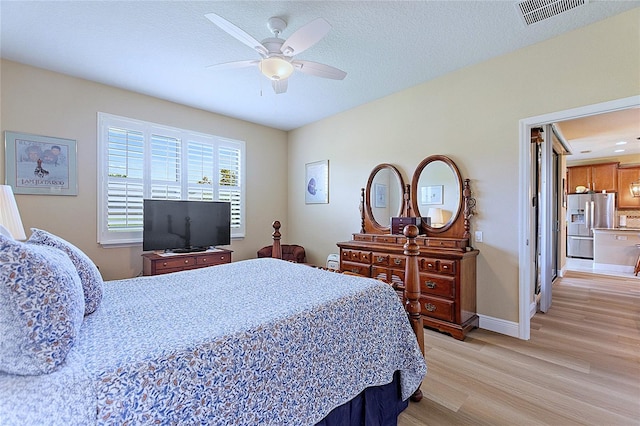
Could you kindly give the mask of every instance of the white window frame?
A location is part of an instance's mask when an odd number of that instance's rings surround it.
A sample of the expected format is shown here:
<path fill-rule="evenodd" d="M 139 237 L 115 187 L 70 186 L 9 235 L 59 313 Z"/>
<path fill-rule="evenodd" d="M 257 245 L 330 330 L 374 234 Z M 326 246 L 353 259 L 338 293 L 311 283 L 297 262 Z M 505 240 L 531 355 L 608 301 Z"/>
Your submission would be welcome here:
<path fill-rule="evenodd" d="M 98 112 L 97 127 L 97 242 L 103 246 L 124 246 L 142 244 L 142 229 L 131 231 L 108 231 L 108 207 L 107 203 L 108 187 L 108 168 L 109 128 L 116 127 L 143 133 L 145 150 L 144 155 L 144 169 L 143 174 L 144 198 L 148 198 L 150 194 L 150 157 L 148 149 L 151 133 L 176 138 L 183 141 L 183 152 L 186 151 L 186 142 L 191 141 L 213 143 L 217 150 L 226 147 L 239 150 L 240 154 L 239 174 L 240 186 L 240 225 L 231 228 L 231 239 L 245 238 L 246 221 L 245 204 L 246 181 L 245 176 L 246 149 L 245 142 L 172 127 L 119 116 L 106 113 Z M 186 163 L 187 155 L 182 155 L 182 180 L 186 189 Z M 220 185 L 214 178 L 214 199 L 218 199 Z M 181 199 L 187 199 L 188 191 L 183 191 Z M 218 164 L 218 152 L 214 155 L 216 164 Z"/>

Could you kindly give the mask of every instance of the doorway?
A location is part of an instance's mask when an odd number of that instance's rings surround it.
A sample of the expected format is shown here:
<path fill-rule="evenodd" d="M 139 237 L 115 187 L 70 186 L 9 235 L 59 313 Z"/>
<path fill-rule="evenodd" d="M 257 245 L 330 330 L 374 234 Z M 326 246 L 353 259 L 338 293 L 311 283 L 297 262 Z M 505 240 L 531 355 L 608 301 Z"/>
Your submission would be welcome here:
<path fill-rule="evenodd" d="M 542 280 L 541 299 L 547 297 L 550 307 L 551 303 L 551 290 L 550 285 L 553 266 L 553 244 L 558 253 L 558 238 L 554 244 L 553 208 L 554 204 L 554 182 L 558 183 L 559 171 L 554 171 L 553 151 L 551 139 L 543 143 L 540 152 L 540 188 L 537 202 L 539 214 L 531 203 L 536 195 L 533 167 L 536 163 L 532 157 L 531 140 L 531 129 L 537 127 L 550 127 L 551 123 L 595 115 L 629 108 L 640 107 L 640 95 L 631 97 L 543 115 L 520 120 L 520 139 L 519 244 L 519 324 L 518 337 L 527 341 L 530 337 L 530 320 L 536 311 L 536 300 L 534 289 L 538 279 L 538 269 Z M 539 234 L 540 238 L 539 253 L 535 246 Z M 545 289 L 545 281 L 549 284 L 549 288 Z M 539 267 L 535 266 L 539 259 Z"/>

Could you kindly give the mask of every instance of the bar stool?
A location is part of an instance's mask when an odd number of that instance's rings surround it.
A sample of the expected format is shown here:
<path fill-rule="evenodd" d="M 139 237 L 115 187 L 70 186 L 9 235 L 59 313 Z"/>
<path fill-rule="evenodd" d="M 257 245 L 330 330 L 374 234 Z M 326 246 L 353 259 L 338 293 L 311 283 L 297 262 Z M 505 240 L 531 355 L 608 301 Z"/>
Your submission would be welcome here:
<path fill-rule="evenodd" d="M 638 256 L 634 270 L 634 275 L 637 276 L 640 271 L 640 253 L 639 256 Z M 640 249 L 640 244 L 635 244 L 636 248 Z"/>

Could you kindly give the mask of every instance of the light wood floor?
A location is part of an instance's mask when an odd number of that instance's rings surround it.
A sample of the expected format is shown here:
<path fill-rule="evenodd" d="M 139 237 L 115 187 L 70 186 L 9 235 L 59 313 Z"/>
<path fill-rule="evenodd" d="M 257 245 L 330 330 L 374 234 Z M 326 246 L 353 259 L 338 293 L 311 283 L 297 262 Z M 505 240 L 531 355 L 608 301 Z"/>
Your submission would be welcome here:
<path fill-rule="evenodd" d="M 399 418 L 398 426 L 440 425 L 640 425 L 640 279 L 622 278 L 569 271 L 566 276 L 554 284 L 552 308 L 547 314 L 535 314 L 531 324 L 531 340 L 524 341 L 483 330 L 473 330 L 463 342 L 433 331 L 425 330 L 425 348 L 428 372 L 422 386 L 424 397 L 420 403 L 412 403 Z"/>

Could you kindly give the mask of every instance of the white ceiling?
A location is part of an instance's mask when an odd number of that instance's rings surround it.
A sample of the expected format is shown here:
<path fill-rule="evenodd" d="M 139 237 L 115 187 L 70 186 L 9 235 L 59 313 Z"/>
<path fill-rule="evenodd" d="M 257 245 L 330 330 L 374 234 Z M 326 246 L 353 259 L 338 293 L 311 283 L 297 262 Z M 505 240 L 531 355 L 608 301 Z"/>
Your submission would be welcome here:
<path fill-rule="evenodd" d="M 609 157 L 617 157 L 629 155 L 640 155 L 640 108 L 631 108 L 629 109 L 561 122 L 555 124 L 564 140 L 568 143 L 571 153 L 567 157 L 567 163 Z"/>
<path fill-rule="evenodd" d="M 585 5 L 529 26 L 524 25 L 514 1 L 131 1 L 0 1 L 1 36 L 0 53 L 3 58 L 129 90 L 283 130 L 290 130 L 468 66 L 527 46 L 640 6 L 640 1 L 590 1 Z M 257 53 L 215 26 L 204 15 L 211 12 L 221 15 L 259 40 L 272 36 L 265 23 L 270 16 L 283 17 L 288 23 L 282 39 L 317 17 L 324 17 L 333 27 L 325 38 L 295 58 L 328 64 L 347 72 L 347 77 L 341 81 L 318 78 L 297 72 L 290 77 L 288 93 L 275 95 L 268 80 L 255 68 L 213 72 L 205 68 L 209 65 L 238 60 L 259 59 Z"/>

